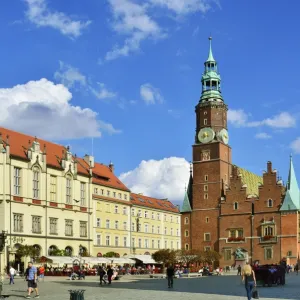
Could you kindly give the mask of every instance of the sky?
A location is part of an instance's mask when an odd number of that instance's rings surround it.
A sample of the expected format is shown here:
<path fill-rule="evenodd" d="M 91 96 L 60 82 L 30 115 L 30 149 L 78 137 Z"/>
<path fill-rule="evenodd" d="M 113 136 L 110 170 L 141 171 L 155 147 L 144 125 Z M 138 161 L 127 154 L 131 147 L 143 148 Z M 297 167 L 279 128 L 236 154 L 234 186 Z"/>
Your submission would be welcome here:
<path fill-rule="evenodd" d="M 0 6 L 0 125 L 65 145 L 70 145 L 71 151 L 79 156 L 92 153 L 97 161 L 105 164 L 114 163 L 116 173 L 132 191 L 177 202 L 182 201 L 189 174 L 189 163 L 191 159 L 195 130 L 195 109 L 201 94 L 201 76 L 203 72 L 203 64 L 208 55 L 208 36 L 212 36 L 212 48 L 222 79 L 222 95 L 228 107 L 229 134 L 233 163 L 258 174 L 265 170 L 267 161 L 271 160 L 279 175 L 286 182 L 290 155 L 292 152 L 296 173 L 300 175 L 300 134 L 298 126 L 300 115 L 299 55 L 300 49 L 298 15 L 300 4 L 298 0 L 283 1 L 265 0 L 247 0 L 243 1 L 221 0 L 2 0 Z"/>

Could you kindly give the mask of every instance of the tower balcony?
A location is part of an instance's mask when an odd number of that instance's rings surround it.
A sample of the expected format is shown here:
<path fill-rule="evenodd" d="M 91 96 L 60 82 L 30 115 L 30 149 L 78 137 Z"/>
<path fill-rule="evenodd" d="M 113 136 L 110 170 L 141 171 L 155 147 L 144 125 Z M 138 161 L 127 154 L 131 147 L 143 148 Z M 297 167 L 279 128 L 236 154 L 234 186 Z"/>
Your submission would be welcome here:
<path fill-rule="evenodd" d="M 277 243 L 277 236 L 265 235 L 267 236 L 260 237 L 259 239 L 259 243 L 265 244 L 272 243 Z"/>
<path fill-rule="evenodd" d="M 245 241 L 245 237 L 230 237 L 226 239 L 226 243 L 244 243 Z"/>

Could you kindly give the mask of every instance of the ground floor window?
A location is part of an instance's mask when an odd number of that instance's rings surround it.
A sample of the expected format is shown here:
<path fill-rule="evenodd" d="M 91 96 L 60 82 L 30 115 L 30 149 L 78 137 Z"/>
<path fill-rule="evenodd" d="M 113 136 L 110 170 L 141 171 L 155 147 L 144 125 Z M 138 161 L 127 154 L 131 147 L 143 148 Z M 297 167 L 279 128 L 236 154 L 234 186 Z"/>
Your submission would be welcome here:
<path fill-rule="evenodd" d="M 264 251 L 265 251 L 265 258 L 266 260 L 270 260 L 273 259 L 273 251 L 272 247 L 266 247 Z"/>
<path fill-rule="evenodd" d="M 224 256 L 224 260 L 228 260 L 226 261 L 231 260 L 231 249 L 225 249 Z"/>

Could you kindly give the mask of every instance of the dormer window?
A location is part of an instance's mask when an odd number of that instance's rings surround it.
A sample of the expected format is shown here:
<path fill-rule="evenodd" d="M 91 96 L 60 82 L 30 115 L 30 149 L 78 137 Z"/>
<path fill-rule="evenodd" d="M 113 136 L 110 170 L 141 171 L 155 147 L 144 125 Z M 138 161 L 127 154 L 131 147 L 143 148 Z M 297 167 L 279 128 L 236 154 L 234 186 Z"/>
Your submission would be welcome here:
<path fill-rule="evenodd" d="M 269 207 L 273 207 L 273 200 L 272 199 L 268 199 L 267 206 Z"/>

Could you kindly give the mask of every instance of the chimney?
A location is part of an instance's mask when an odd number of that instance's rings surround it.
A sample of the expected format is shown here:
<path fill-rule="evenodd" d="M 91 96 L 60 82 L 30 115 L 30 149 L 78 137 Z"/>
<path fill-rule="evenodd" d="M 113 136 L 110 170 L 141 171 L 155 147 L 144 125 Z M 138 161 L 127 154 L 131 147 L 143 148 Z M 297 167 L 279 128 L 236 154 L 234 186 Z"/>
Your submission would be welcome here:
<path fill-rule="evenodd" d="M 272 173 L 272 165 L 271 161 L 268 161 L 267 164 L 267 173 Z"/>
<path fill-rule="evenodd" d="M 84 156 L 84 161 L 91 167 L 89 168 L 94 168 L 95 165 L 94 156 L 92 156 L 87 154 Z"/>
<path fill-rule="evenodd" d="M 110 160 L 109 169 L 110 169 L 113 174 L 114 172 L 114 165 Z"/>

